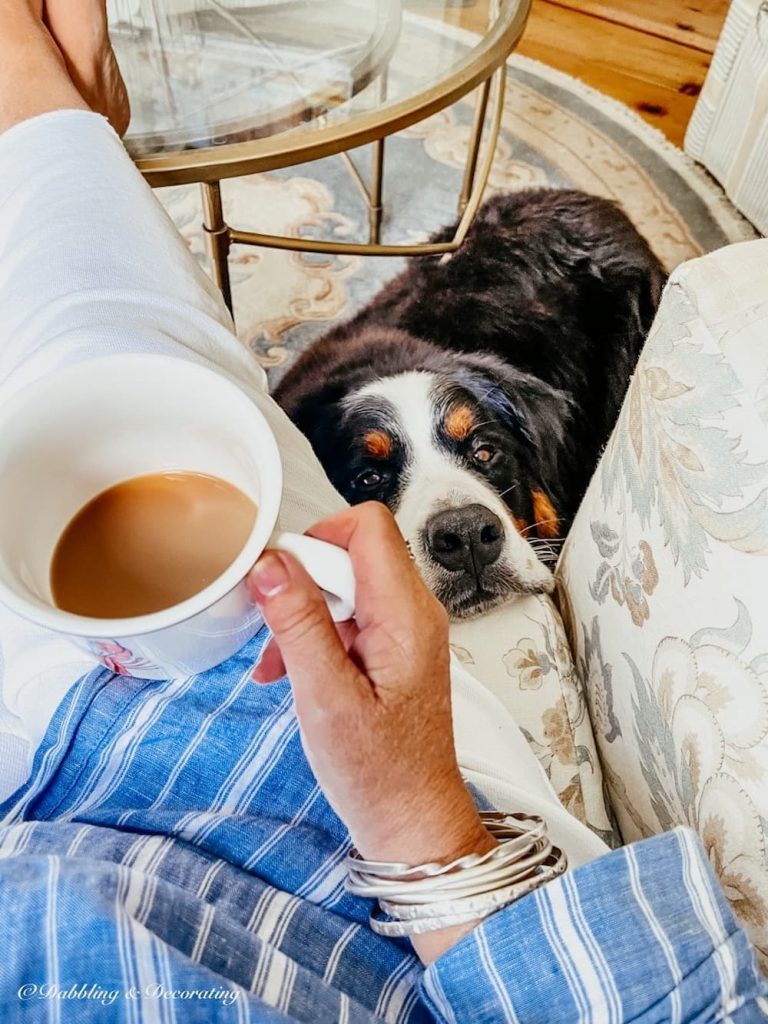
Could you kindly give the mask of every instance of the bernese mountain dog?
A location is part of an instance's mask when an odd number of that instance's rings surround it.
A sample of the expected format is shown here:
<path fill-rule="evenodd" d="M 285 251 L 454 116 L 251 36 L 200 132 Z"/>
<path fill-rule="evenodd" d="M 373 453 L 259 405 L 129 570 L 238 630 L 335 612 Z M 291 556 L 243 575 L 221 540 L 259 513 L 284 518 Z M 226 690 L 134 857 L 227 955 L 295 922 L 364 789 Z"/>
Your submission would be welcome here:
<path fill-rule="evenodd" d="M 483 205 L 462 247 L 450 259 L 418 257 L 351 320 L 331 330 L 304 352 L 279 383 L 274 396 L 311 443 L 333 484 L 351 504 L 376 499 L 391 508 L 424 578 L 454 618 L 472 617 L 519 593 L 548 592 L 553 586 L 552 566 L 615 421 L 660 298 L 666 274 L 649 246 L 615 203 L 575 191 L 541 189 L 495 196 Z M 453 224 L 434 235 L 435 242 L 452 238 Z"/>

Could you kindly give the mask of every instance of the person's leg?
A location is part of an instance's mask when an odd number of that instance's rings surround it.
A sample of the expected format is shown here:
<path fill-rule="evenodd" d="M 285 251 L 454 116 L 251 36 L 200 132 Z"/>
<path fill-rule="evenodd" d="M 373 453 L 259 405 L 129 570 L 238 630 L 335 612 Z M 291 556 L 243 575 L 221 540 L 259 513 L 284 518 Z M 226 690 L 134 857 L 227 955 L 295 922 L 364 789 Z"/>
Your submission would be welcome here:
<path fill-rule="evenodd" d="M 280 446 L 284 470 L 284 496 L 279 528 L 300 532 L 343 505 L 303 437 L 266 394 L 266 380 L 256 361 L 233 334 L 231 319 L 216 288 L 203 272 L 105 120 L 87 108 L 50 36 L 26 0 L 0 0 L 0 403 L 21 387 L 70 363 L 116 352 L 157 352 L 205 363 L 234 380 L 253 398 L 269 422 Z M 59 700 L 82 671 L 79 655 L 66 656 L 57 640 L 39 633 L 0 607 L 0 660 L 5 662 L 1 695 L 15 724 L 13 734 L 31 751 L 36 747 Z M 19 782 L 18 773 L 3 787 L 5 766 L 0 763 L 0 793 Z M 6 731 L 0 706 L 0 733 Z"/>
<path fill-rule="evenodd" d="M 44 0 L 44 21 L 62 53 L 72 81 L 91 109 L 106 116 L 119 135 L 124 135 L 130 119 L 130 109 L 127 91 L 110 42 L 107 23 L 106 0 Z"/>
<path fill-rule="evenodd" d="M 66 363 L 118 351 L 156 351 L 205 362 L 236 380 L 257 402 L 269 421 L 283 453 L 285 488 L 281 527 L 302 530 L 343 505 L 301 434 L 265 394 L 266 377 L 255 360 L 233 334 L 231 320 L 217 289 L 203 272 L 112 131 L 101 117 L 86 111 L 47 32 L 31 11 L 34 0 L 5 0 L 0 6 L 0 133 L 3 110 L 9 111 L 15 100 L 28 116 L 0 136 L 0 401 L 20 387 Z M 56 31 L 77 34 L 62 13 L 67 4 L 83 18 L 89 0 L 61 0 Z M 32 58 L 45 65 L 38 83 L 19 73 L 19 67 Z"/>
<path fill-rule="evenodd" d="M 58 109 L 74 108 L 87 109 L 87 105 L 71 81 L 63 58 L 53 39 L 40 20 L 41 0 L 4 0 L 0 5 L 0 133 L 29 118 Z"/>
<path fill-rule="evenodd" d="M 104 0 L 54 0 L 43 8 L 42 0 L 5 0 L 0 6 L 0 347 L 0 398 L 8 384 L 18 385 L 74 357 L 128 348 L 157 348 L 211 361 L 245 383 L 263 386 L 263 376 L 232 335 L 230 319 L 215 288 L 201 270 L 104 120 L 93 114 L 69 75 L 75 71 L 90 104 L 101 111 L 119 107 L 122 84 L 106 33 Z M 42 23 L 41 13 L 47 16 L 51 31 Z"/>

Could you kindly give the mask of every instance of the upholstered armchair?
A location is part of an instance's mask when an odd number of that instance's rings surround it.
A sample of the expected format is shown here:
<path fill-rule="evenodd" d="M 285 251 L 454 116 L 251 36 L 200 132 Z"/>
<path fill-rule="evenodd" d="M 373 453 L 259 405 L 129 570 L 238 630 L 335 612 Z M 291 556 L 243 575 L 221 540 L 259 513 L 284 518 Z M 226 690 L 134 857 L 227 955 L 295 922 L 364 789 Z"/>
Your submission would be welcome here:
<path fill-rule="evenodd" d="M 735 245 L 681 266 L 672 276 L 616 426 L 565 544 L 559 566 L 558 611 L 547 597 L 524 598 L 484 619 L 454 627 L 453 640 L 456 653 L 512 710 L 566 805 L 612 842 L 627 842 L 687 823 L 699 833 L 729 897 L 768 966 L 768 436 L 768 244 L 767 240 Z"/>

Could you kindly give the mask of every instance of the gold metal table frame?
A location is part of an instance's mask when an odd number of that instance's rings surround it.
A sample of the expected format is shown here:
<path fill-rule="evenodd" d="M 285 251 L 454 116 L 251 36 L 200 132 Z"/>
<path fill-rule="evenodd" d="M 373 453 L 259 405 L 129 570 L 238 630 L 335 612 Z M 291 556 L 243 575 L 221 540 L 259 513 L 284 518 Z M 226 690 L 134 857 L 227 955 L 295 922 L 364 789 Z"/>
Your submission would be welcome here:
<path fill-rule="evenodd" d="M 214 280 L 231 312 L 233 307 L 228 258 L 233 243 L 317 254 L 381 256 L 442 256 L 446 259 L 461 246 L 482 201 L 494 159 L 503 114 L 507 58 L 516 46 L 525 28 L 532 0 L 492 0 L 491 30 L 449 77 L 415 95 L 385 108 L 352 116 L 349 120 L 317 127 L 317 119 L 310 131 L 294 131 L 244 142 L 137 157 L 136 164 L 152 187 L 194 183 L 202 184 L 203 224 Z M 382 244 L 380 240 L 385 169 L 385 139 L 425 119 L 463 98 L 474 90 L 478 92 L 458 205 L 459 220 L 453 239 L 440 243 Z M 221 180 L 298 165 L 334 155 L 342 156 L 367 203 L 369 212 L 369 241 L 359 243 L 280 236 L 238 229 L 225 221 L 221 193 Z M 348 152 L 369 143 L 373 146 L 371 181 L 367 185 Z M 386 88 L 386 73 L 382 73 L 379 88 L 383 100 Z M 480 151 L 487 121 L 488 131 L 482 160 Z"/>

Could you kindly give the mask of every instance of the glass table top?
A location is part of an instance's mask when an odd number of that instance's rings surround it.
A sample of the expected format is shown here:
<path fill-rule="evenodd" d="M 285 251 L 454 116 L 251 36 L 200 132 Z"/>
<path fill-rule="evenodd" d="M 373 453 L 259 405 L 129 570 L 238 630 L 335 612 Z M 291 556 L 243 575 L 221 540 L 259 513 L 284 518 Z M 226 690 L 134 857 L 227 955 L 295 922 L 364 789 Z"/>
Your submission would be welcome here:
<path fill-rule="evenodd" d="M 108 0 L 111 34 L 132 102 L 132 120 L 125 143 L 136 158 L 194 151 L 278 137 L 298 131 L 317 132 L 365 118 L 399 117 L 416 103 L 439 110 L 439 94 L 455 87 L 457 96 L 467 91 L 504 59 L 522 31 L 530 0 Z M 475 36 L 456 28 L 463 6 L 473 7 L 473 23 L 487 26 L 484 36 Z"/>

